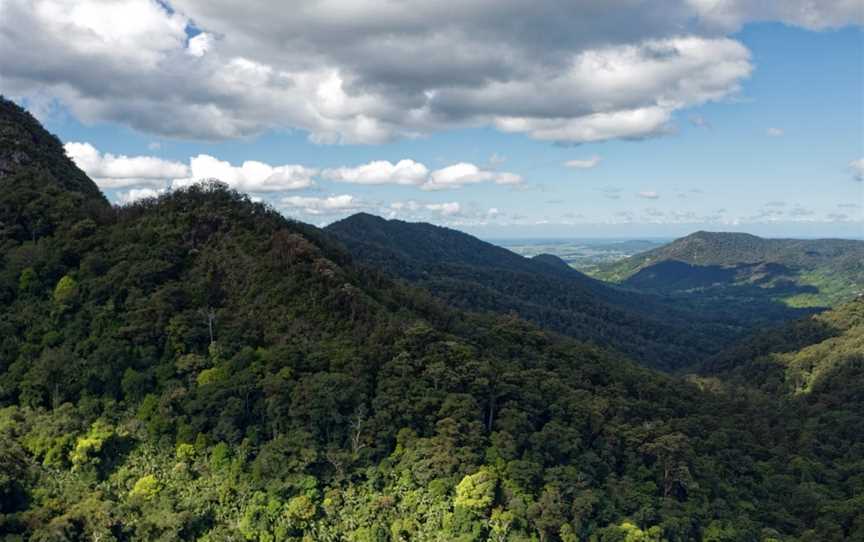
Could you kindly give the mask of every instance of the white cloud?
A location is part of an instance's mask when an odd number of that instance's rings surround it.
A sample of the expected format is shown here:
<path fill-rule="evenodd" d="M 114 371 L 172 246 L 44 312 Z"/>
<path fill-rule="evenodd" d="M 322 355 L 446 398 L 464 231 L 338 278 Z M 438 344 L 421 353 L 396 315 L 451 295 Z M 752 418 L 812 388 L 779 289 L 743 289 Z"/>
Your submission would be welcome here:
<path fill-rule="evenodd" d="M 411 211 L 417 211 L 422 207 L 421 204 L 413 200 L 405 202 L 398 201 L 390 203 L 390 208 L 395 211 L 400 211 L 404 210 Z"/>
<path fill-rule="evenodd" d="M 861 159 L 854 160 L 849 163 L 848 166 L 852 173 L 853 179 L 860 182 L 864 180 L 864 158 L 859 158 Z"/>
<path fill-rule="evenodd" d="M 783 129 L 774 127 L 769 127 L 766 131 L 766 135 L 773 137 L 782 137 L 785 133 Z"/>
<path fill-rule="evenodd" d="M 163 186 L 168 179 L 189 175 L 189 167 L 179 162 L 169 161 L 149 156 L 135 156 L 115 155 L 108 153 L 101 153 L 89 143 L 69 142 L 64 145 L 67 155 L 102 188 L 116 188 L 145 185 L 156 186 Z"/>
<path fill-rule="evenodd" d="M 213 40 L 213 35 L 203 32 L 189 39 L 187 50 L 189 54 L 195 57 L 200 57 L 207 53 L 207 51 L 211 48 Z"/>
<path fill-rule="evenodd" d="M 118 197 L 118 202 L 125 205 L 142 199 L 158 197 L 166 192 L 165 188 L 158 189 L 146 188 L 134 188 L 122 193 Z"/>
<path fill-rule="evenodd" d="M 733 95 L 753 69 L 749 52 L 741 43 L 723 36 L 749 21 L 777 20 L 814 29 L 837 27 L 862 20 L 857 0 L 758 2 L 739 0 L 668 0 L 660 11 L 652 3 L 612 0 L 603 3 L 544 0 L 541 9 L 531 3 L 505 0 L 465 0 L 457 4 L 426 1 L 384 2 L 325 2 L 298 0 L 291 10 L 276 2 L 237 3 L 226 0 L 173 0 L 170 11 L 154 0 L 0 0 L 0 69 L 5 93 L 17 97 L 40 96 L 61 101 L 80 120 L 118 122 L 143 132 L 178 137 L 225 139 L 252 135 L 273 129 L 294 128 L 308 131 L 314 141 L 325 143 L 375 143 L 398 137 L 412 137 L 460 126 L 489 125 L 541 139 L 579 143 L 617 138 L 641 138 L 667 133 L 673 112 Z M 185 29 L 195 26 L 203 31 L 189 40 Z"/>
<path fill-rule="evenodd" d="M 483 169 L 474 164 L 462 162 L 431 171 L 424 164 L 407 159 L 394 163 L 387 161 L 375 161 L 355 167 L 343 167 L 323 170 L 322 177 L 331 181 L 372 185 L 385 184 L 408 185 L 417 186 L 424 190 L 438 190 L 460 188 L 466 185 L 487 182 L 505 185 L 521 184 L 523 180 L 521 176 L 508 172 L 500 172 Z"/>
<path fill-rule="evenodd" d="M 598 156 L 592 156 L 591 158 L 585 159 L 579 159 L 569 160 L 564 163 L 565 166 L 569 168 L 580 169 L 591 169 L 599 165 L 602 159 Z"/>
<path fill-rule="evenodd" d="M 429 171 L 425 165 L 409 159 L 404 159 L 395 164 L 388 161 L 375 161 L 356 167 L 343 167 L 324 170 L 322 174 L 324 178 L 332 181 L 371 185 L 386 184 L 418 185 L 426 181 Z"/>
<path fill-rule="evenodd" d="M 659 199 L 660 195 L 657 192 L 653 191 L 641 191 L 637 194 L 639 198 L 648 199 Z"/>
<path fill-rule="evenodd" d="M 458 202 L 448 202 L 444 203 L 425 204 L 425 209 L 439 213 L 443 216 L 451 216 L 458 215 L 461 210 L 461 204 Z"/>
<path fill-rule="evenodd" d="M 169 183 L 172 188 L 181 188 L 210 179 L 217 179 L 239 191 L 256 193 L 300 190 L 314 186 L 318 177 L 332 181 L 368 185 L 394 184 L 415 186 L 427 191 L 461 188 L 466 185 L 487 182 L 503 185 L 514 185 L 523 183 L 522 177 L 513 173 L 487 170 L 470 163 L 459 163 L 432 171 L 423 164 L 407 159 L 394 163 L 387 161 L 373 161 L 359 166 L 320 169 L 296 164 L 274 166 L 263 162 L 248 160 L 238 166 L 203 153 L 189 159 L 189 165 L 150 156 L 117 156 L 99 151 L 89 143 L 70 142 L 65 145 L 66 153 L 103 188 L 161 187 Z"/>
<path fill-rule="evenodd" d="M 190 171 L 185 178 L 177 178 L 173 180 L 172 187 L 177 188 L 187 186 L 206 179 L 218 179 L 235 189 L 247 192 L 271 192 L 295 190 L 306 188 L 314 185 L 313 176 L 317 174 L 317 170 L 300 165 L 294 165 L 272 166 L 262 162 L 254 161 L 245 161 L 241 166 L 233 166 L 229 163 L 205 154 L 201 154 L 190 159 Z"/>
<path fill-rule="evenodd" d="M 426 190 L 439 190 L 451 188 L 459 188 L 465 185 L 490 181 L 497 184 L 508 185 L 521 184 L 522 180 L 521 176 L 513 173 L 505 172 L 500 173 L 481 169 L 476 165 L 462 162 L 433 171 L 426 182 L 420 187 Z"/>
<path fill-rule="evenodd" d="M 762 21 L 776 21 L 813 30 L 819 30 L 842 27 L 852 24 L 864 24 L 864 10 L 858 0 L 794 0 L 772 1 L 737 0 L 688 0 L 689 4 L 693 7 L 704 25 L 717 27 L 722 30 L 731 31 L 738 30 L 744 23 Z"/>
<path fill-rule="evenodd" d="M 352 195 L 344 194 L 327 197 L 314 197 L 292 196 L 282 198 L 281 203 L 286 210 L 300 210 L 305 213 L 313 215 L 332 214 L 351 212 L 367 207 L 360 202 Z"/>

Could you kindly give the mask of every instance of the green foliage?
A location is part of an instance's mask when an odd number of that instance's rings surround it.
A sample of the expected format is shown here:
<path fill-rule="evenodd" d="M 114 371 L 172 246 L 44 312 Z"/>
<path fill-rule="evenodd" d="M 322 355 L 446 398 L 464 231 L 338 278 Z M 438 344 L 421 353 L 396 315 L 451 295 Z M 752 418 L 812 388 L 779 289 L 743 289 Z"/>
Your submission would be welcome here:
<path fill-rule="evenodd" d="M 78 293 L 78 286 L 76 281 L 71 276 L 66 275 L 59 280 L 54 290 L 53 297 L 55 302 L 61 305 L 67 305 L 73 303 L 77 297 Z"/>
<path fill-rule="evenodd" d="M 177 445 L 175 454 L 178 460 L 186 462 L 193 460 L 196 454 L 195 447 L 191 444 L 185 443 L 181 443 Z"/>
<path fill-rule="evenodd" d="M 20 275 L 18 289 L 20 293 L 27 293 L 32 294 L 37 292 L 39 286 L 38 277 L 34 269 L 30 267 L 23 269 Z"/>
<path fill-rule="evenodd" d="M 129 493 L 129 497 L 132 499 L 142 501 L 147 501 L 156 497 L 160 489 L 160 485 L 157 479 L 154 475 L 145 475 L 138 479 Z"/>
<path fill-rule="evenodd" d="M 465 508 L 479 514 L 485 514 L 492 505 L 495 495 L 495 491 L 497 484 L 497 477 L 493 471 L 484 468 L 473 474 L 466 475 L 456 487 L 456 492 L 454 502 L 455 506 Z"/>
<path fill-rule="evenodd" d="M 102 459 L 101 454 L 104 448 L 115 435 L 114 428 L 109 425 L 101 419 L 94 422 L 88 432 L 84 435 L 78 438 L 72 451 L 70 452 L 69 459 L 73 467 L 81 467 L 91 465 L 98 465 Z"/>

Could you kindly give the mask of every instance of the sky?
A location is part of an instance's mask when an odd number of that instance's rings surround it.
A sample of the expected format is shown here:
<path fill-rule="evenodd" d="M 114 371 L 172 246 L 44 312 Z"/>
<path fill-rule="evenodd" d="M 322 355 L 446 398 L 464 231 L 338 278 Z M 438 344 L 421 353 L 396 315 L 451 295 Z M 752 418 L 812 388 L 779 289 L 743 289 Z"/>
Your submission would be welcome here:
<path fill-rule="evenodd" d="M 743 231 L 774 237 L 864 237 L 864 7 L 859 0 L 581 0 L 437 0 L 295 0 L 291 3 L 260 0 L 0 0 L 0 92 L 26 107 L 65 143 L 67 154 L 119 205 L 215 177 L 297 219 L 321 226 L 361 211 L 404 220 L 435 222 L 486 238 L 543 237 L 676 237 L 696 230 Z"/>

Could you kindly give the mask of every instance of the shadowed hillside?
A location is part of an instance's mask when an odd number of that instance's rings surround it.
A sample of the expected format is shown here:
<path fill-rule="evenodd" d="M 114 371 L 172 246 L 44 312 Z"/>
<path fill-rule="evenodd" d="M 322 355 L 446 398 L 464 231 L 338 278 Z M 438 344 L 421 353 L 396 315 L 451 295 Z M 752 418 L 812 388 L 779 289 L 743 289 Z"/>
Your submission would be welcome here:
<path fill-rule="evenodd" d="M 450 304 L 473 311 L 513 312 L 546 328 L 617 349 L 650 367 L 672 370 L 690 365 L 709 354 L 717 351 L 743 331 L 742 323 L 730 315 L 701 315 L 672 305 L 658 296 L 621 291 L 572 269 L 558 258 L 547 254 L 529 259 L 461 232 L 429 224 L 389 220 L 362 213 L 329 225 L 325 230 L 342 241 L 357 260 L 423 287 Z"/>

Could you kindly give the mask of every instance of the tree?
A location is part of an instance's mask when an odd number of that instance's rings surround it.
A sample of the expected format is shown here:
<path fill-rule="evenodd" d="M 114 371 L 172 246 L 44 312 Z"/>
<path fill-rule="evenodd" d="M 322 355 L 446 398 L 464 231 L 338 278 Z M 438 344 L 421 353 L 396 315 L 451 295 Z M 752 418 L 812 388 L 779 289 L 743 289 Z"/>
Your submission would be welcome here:
<path fill-rule="evenodd" d="M 53 295 L 55 301 L 58 305 L 65 306 L 72 304 L 76 299 L 78 295 L 78 285 L 75 279 L 69 275 L 64 275 L 58 282 L 55 287 Z"/>

